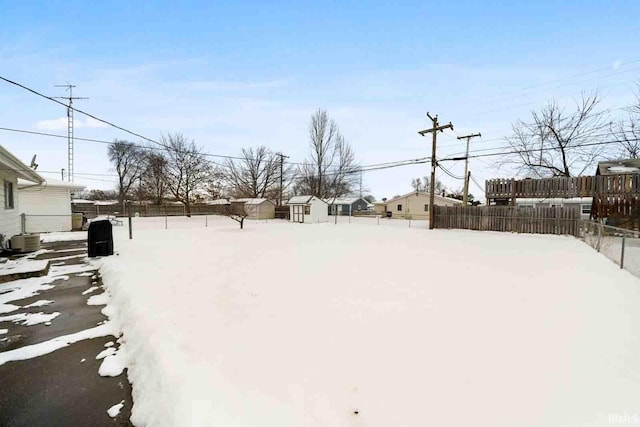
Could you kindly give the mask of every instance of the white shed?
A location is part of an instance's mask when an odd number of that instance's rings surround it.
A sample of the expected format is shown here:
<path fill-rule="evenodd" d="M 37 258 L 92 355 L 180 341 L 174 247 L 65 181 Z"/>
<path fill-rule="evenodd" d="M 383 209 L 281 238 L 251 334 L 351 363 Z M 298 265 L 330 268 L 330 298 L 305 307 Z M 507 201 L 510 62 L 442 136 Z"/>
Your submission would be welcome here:
<path fill-rule="evenodd" d="M 313 196 L 295 196 L 290 198 L 287 204 L 290 209 L 290 221 L 301 223 L 311 223 L 328 222 L 328 204 L 320 198 Z"/>
<path fill-rule="evenodd" d="M 69 182 L 51 179 L 47 179 L 38 186 L 22 180 L 18 180 L 18 196 L 20 212 L 25 214 L 25 232 L 30 233 L 72 231 L 72 222 L 71 193 L 85 189 L 85 186 Z"/>

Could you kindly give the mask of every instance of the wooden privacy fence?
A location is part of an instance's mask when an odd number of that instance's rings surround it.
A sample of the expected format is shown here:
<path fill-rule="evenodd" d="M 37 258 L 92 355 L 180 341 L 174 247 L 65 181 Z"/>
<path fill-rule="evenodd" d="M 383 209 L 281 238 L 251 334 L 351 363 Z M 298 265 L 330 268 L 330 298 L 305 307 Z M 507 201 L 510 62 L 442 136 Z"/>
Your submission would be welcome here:
<path fill-rule="evenodd" d="M 579 232 L 580 207 L 545 207 L 527 208 L 511 206 L 485 206 L 481 207 L 447 206 L 434 206 L 434 228 L 455 229 L 465 229 L 487 231 L 501 231 L 523 233 L 552 234 L 577 236 Z"/>
<path fill-rule="evenodd" d="M 592 197 L 598 195 L 610 195 L 631 194 L 640 195 L 640 174 L 618 174 L 616 175 L 582 176 L 576 177 L 559 177 L 539 179 L 525 179 L 521 180 L 509 179 L 493 179 L 485 181 L 486 199 L 540 198 L 549 198 Z"/>

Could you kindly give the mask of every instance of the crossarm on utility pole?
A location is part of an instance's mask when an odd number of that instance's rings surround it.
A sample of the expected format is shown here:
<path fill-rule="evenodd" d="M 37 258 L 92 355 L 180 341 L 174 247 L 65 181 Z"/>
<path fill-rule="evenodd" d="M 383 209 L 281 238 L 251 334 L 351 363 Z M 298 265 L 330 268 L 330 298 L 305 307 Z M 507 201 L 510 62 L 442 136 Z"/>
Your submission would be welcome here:
<path fill-rule="evenodd" d="M 435 186 L 436 156 L 437 133 L 449 129 L 453 130 L 453 126 L 451 122 L 445 125 L 439 125 L 438 120 L 438 116 L 432 117 L 427 111 L 427 116 L 432 122 L 432 128 L 423 130 L 418 132 L 421 136 L 425 136 L 428 133 L 432 133 L 432 145 L 431 168 L 431 172 L 429 198 L 429 229 L 434 229 L 434 209 L 433 209 L 435 201 Z"/>

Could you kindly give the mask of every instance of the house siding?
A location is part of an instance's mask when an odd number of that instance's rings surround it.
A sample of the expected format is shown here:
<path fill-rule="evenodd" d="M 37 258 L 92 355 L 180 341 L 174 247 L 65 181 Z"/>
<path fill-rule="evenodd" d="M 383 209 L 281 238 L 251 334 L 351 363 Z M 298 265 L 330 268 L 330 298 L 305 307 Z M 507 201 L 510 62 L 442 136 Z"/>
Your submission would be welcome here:
<path fill-rule="evenodd" d="M 425 210 L 425 205 L 429 205 L 429 195 L 421 193 L 412 193 L 403 197 L 387 202 L 386 211 L 392 212 L 391 218 L 422 220 L 429 220 L 429 212 Z M 435 204 L 439 206 L 456 206 L 460 204 L 447 199 L 436 197 L 435 200 Z M 399 204 L 401 208 L 398 209 Z"/>
<path fill-rule="evenodd" d="M 248 215 L 248 219 L 273 219 L 275 216 L 275 206 L 271 201 L 266 201 L 259 204 L 245 204 L 245 211 Z"/>
<path fill-rule="evenodd" d="M 4 209 L 4 185 L 0 185 L 0 232 L 4 237 L 5 242 L 13 236 L 13 235 L 20 234 L 21 230 L 20 209 L 17 184 L 17 176 L 2 170 L 0 173 L 0 179 L 4 182 L 5 180 L 13 183 L 14 199 L 14 209 Z"/>
<path fill-rule="evenodd" d="M 70 190 L 66 188 L 58 188 L 52 187 L 40 188 L 34 187 L 21 189 L 18 195 L 20 202 L 20 212 L 26 214 L 26 231 L 29 233 L 46 232 L 69 231 L 72 229 L 71 206 L 71 201 Z"/>

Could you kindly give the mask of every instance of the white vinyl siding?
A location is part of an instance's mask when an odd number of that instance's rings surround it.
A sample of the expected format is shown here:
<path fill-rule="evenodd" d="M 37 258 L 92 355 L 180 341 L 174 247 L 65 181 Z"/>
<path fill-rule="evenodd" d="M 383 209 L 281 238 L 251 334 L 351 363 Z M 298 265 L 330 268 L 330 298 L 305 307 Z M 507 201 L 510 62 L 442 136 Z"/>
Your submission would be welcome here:
<path fill-rule="evenodd" d="M 26 231 L 30 233 L 68 231 L 72 230 L 70 190 L 66 188 L 46 187 L 34 187 L 21 189 L 18 196 L 20 200 L 21 212 L 26 214 Z"/>
<path fill-rule="evenodd" d="M 0 173 L 0 178 L 3 181 L 7 181 L 12 183 L 14 194 L 14 209 L 0 209 L 0 234 L 4 235 L 5 241 L 15 234 L 20 234 L 21 230 L 20 219 L 20 209 L 19 201 L 15 194 L 17 187 L 17 179 L 15 175 L 12 175 L 6 172 Z M 5 187 L 4 185 L 0 187 L 1 194 L 0 198 L 5 199 Z"/>

